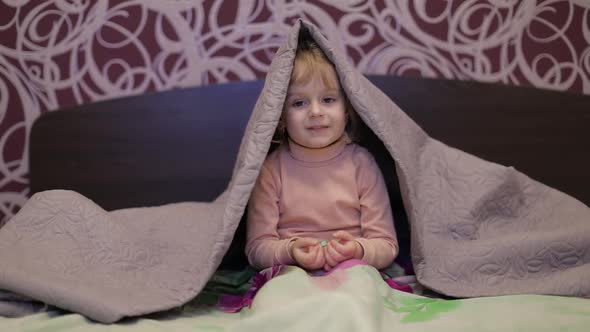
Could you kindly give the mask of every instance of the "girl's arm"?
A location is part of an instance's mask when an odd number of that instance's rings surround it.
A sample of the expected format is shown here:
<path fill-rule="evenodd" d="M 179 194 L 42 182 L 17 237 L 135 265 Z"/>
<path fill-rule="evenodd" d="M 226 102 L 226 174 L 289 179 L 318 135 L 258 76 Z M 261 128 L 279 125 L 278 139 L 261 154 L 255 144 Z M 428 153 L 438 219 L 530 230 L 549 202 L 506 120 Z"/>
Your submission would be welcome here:
<path fill-rule="evenodd" d="M 383 176 L 373 156 L 363 148 L 357 159 L 357 183 L 359 187 L 359 194 L 361 214 L 361 229 L 362 237 L 356 239 L 363 248 L 364 254 L 362 259 L 371 265 L 379 269 L 384 268 L 392 264 L 399 251 L 398 245 L 388 193 Z"/>
<path fill-rule="evenodd" d="M 277 228 L 279 218 L 278 185 L 269 167 L 273 167 L 267 162 L 265 162 L 252 192 L 248 207 L 247 226 L 247 233 L 246 254 L 250 263 L 254 268 L 261 269 L 269 267 L 278 264 L 293 264 L 294 262 L 289 253 L 289 243 L 295 239 L 279 239 Z"/>

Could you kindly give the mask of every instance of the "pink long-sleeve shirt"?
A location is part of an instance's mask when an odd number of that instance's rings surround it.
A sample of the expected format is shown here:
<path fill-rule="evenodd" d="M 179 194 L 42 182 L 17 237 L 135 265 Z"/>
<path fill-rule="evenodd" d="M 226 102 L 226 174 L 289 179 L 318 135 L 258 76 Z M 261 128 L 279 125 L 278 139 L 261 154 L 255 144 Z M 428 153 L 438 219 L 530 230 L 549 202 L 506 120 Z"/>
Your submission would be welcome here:
<path fill-rule="evenodd" d="M 288 250 L 289 242 L 298 237 L 309 237 L 321 240 L 330 240 L 334 231 L 345 230 L 352 234 L 364 250 L 363 260 L 377 268 L 384 268 L 392 263 L 398 252 L 398 247 L 388 195 L 383 177 L 372 155 L 364 148 L 341 139 L 320 155 L 314 155 L 311 150 L 292 144 L 284 144 L 270 154 L 265 161 L 250 198 L 248 214 L 246 254 L 251 265 L 256 268 L 264 268 L 277 264 L 295 264 Z"/>

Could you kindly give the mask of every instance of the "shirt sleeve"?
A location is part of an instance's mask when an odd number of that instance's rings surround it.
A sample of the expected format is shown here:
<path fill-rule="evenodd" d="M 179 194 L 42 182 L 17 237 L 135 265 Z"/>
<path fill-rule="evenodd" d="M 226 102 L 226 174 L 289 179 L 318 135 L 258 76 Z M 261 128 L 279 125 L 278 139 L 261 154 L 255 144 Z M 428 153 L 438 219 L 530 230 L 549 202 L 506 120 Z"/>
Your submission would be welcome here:
<path fill-rule="evenodd" d="M 258 269 L 263 269 L 278 264 L 293 264 L 294 262 L 289 253 L 288 246 L 293 239 L 280 239 L 277 230 L 279 218 L 279 207 L 278 176 L 273 176 L 270 163 L 265 162 L 252 192 L 248 207 L 247 224 L 247 239 L 245 251 L 251 266 Z"/>
<path fill-rule="evenodd" d="M 357 183 L 359 187 L 359 194 L 361 218 L 361 238 L 357 239 L 364 251 L 364 255 L 362 259 L 371 265 L 379 269 L 384 268 L 392 264 L 399 251 L 389 197 L 383 176 L 373 156 L 367 151 L 363 149 L 358 155 Z"/>

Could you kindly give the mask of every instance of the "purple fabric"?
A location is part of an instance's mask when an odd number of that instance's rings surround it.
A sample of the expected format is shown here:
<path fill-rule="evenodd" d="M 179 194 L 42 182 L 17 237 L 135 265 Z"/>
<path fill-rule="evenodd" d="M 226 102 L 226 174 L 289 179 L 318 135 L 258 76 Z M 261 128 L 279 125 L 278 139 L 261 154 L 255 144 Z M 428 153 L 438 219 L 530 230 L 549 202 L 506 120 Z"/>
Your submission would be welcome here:
<path fill-rule="evenodd" d="M 384 278 L 384 281 L 393 289 L 409 293 L 414 293 L 413 290 L 410 285 L 399 284 L 395 282 L 392 278 Z"/>
<path fill-rule="evenodd" d="M 231 313 L 239 312 L 243 307 L 250 307 L 256 294 L 266 282 L 280 274 L 284 267 L 284 265 L 275 265 L 254 275 L 252 279 L 252 286 L 243 296 L 231 295 L 229 294 L 221 296 L 218 302 L 218 308 L 224 312 Z"/>

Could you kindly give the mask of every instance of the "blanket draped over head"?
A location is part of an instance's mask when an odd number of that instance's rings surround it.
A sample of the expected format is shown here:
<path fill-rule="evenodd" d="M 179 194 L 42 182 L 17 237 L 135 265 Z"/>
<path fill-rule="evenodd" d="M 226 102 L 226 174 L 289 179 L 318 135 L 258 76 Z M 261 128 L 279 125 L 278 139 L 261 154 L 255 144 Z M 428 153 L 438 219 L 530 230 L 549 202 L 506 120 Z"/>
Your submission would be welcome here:
<path fill-rule="evenodd" d="M 235 231 L 241 219 L 279 119 L 290 79 L 300 28 L 305 27 L 335 66 L 344 91 L 360 117 L 382 142 L 394 160 L 404 204 L 411 229 L 411 252 L 416 275 L 423 285 L 449 296 L 468 297 L 524 293 L 572 295 L 590 295 L 590 209 L 576 199 L 533 180 L 513 168 L 485 161 L 448 146 L 430 137 L 393 102 L 347 62 L 343 53 L 338 55 L 314 25 L 299 20 L 273 60 L 263 88 L 245 131 L 229 187 L 214 202 L 202 203 L 193 202 L 107 212 L 88 199 L 72 191 L 49 191 L 35 194 L 14 218 L 0 230 L 0 292 L 33 299 L 82 314 L 102 322 L 114 322 L 126 316 L 134 316 L 168 309 L 181 305 L 196 296 L 219 265 L 232 240 Z M 0 295 L 0 310 L 10 310 L 10 302 Z"/>

